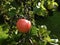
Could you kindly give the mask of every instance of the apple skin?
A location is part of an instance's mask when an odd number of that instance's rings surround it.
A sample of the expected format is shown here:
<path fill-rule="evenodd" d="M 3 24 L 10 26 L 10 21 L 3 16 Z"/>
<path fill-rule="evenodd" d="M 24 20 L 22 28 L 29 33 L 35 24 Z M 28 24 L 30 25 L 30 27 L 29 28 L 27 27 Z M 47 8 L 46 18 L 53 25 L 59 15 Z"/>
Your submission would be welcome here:
<path fill-rule="evenodd" d="M 31 22 L 25 19 L 19 19 L 16 24 L 17 28 L 19 32 L 25 33 L 29 32 L 29 31 L 31 27 Z"/>

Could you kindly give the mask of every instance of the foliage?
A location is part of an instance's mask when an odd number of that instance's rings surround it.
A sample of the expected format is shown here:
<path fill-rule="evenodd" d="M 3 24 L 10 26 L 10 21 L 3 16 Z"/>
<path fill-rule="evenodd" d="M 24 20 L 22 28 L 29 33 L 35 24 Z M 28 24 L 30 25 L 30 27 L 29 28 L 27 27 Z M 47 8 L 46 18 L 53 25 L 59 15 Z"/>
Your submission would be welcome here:
<path fill-rule="evenodd" d="M 44 18 L 44 17 L 48 17 L 49 15 L 48 14 L 52 11 L 53 12 L 57 9 L 58 5 L 54 0 L 0 0 L 0 16 L 3 18 L 0 18 L 1 22 L 0 20 L 1 24 L 0 22 L 0 43 L 1 41 L 0 45 L 46 45 L 48 43 L 52 43 L 52 41 L 50 37 L 50 31 L 48 31 L 47 27 L 44 25 L 37 25 L 36 27 L 36 23 L 35 23 L 37 19 L 35 21 L 35 17 L 37 14 L 40 18 L 40 16 Z M 27 33 L 20 33 L 16 27 L 16 23 L 18 19 L 20 19 L 21 18 L 25 18 L 31 21 L 32 22 L 32 26 L 29 32 Z"/>

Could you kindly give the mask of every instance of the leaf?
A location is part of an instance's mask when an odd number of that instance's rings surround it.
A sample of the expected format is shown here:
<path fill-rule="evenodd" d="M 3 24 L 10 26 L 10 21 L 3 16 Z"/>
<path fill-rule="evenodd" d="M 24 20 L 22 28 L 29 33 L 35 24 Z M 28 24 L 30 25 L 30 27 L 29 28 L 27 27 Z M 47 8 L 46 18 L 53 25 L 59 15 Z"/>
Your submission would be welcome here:
<path fill-rule="evenodd" d="M 46 9 L 42 4 L 40 7 L 40 8 L 35 7 L 33 10 L 34 10 L 34 13 L 40 16 L 47 16 L 48 13 Z"/>
<path fill-rule="evenodd" d="M 45 42 L 39 41 L 38 44 L 41 45 L 46 45 L 47 44 L 46 40 Z"/>
<path fill-rule="evenodd" d="M 37 30 L 39 29 L 34 26 L 32 26 L 31 31 L 30 30 L 31 35 L 37 35 Z"/>
<path fill-rule="evenodd" d="M 51 38 L 48 36 L 43 38 L 45 39 L 44 40 L 48 42 L 51 42 Z"/>
<path fill-rule="evenodd" d="M 6 31 L 3 31 L 2 24 L 0 27 L 0 41 L 6 39 L 8 36 L 8 34 L 5 34 L 8 32 L 8 28 L 6 28 Z"/>

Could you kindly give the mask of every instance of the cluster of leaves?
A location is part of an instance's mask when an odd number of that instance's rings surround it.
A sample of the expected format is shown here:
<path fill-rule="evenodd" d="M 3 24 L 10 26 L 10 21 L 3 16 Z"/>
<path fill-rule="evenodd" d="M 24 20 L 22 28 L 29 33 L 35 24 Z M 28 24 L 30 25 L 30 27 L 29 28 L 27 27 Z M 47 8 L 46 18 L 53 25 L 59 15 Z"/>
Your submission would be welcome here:
<path fill-rule="evenodd" d="M 3 20 L 0 18 L 1 21 L 0 22 L 3 24 L 1 25 L 0 23 L 0 41 L 1 41 L 0 45 L 46 45 L 48 41 L 50 43 L 51 43 L 51 39 L 49 35 L 50 32 L 47 30 L 46 26 L 38 26 L 38 28 L 35 24 L 35 19 L 34 18 L 35 14 L 39 15 L 40 16 L 47 16 L 49 12 L 49 10 L 54 11 L 55 9 L 58 5 L 55 1 L 54 3 L 54 0 L 0 0 L 0 16 L 2 16 Z M 25 34 L 18 32 L 18 30 L 16 28 L 16 21 L 20 18 L 25 18 L 31 21 L 32 22 L 32 26 L 31 31 Z M 39 3 L 41 4 L 38 4 Z"/>
<path fill-rule="evenodd" d="M 58 6 L 59 5 L 55 2 L 53 1 L 55 0 L 42 0 L 39 2 L 38 3 L 34 9 L 34 13 L 40 16 L 47 16 L 50 12 L 51 11 L 55 11 Z"/>

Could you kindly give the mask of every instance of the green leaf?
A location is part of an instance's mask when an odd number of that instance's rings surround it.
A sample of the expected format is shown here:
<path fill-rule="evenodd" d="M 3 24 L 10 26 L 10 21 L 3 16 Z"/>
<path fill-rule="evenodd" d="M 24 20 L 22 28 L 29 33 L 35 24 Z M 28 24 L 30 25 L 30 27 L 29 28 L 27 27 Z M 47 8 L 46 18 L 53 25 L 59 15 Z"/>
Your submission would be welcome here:
<path fill-rule="evenodd" d="M 8 36 L 8 34 L 5 34 L 8 32 L 8 28 L 4 29 L 6 30 L 4 32 L 1 24 L 0 29 L 0 41 L 6 39 Z"/>
<path fill-rule="evenodd" d="M 39 29 L 34 26 L 32 26 L 31 31 L 30 30 L 31 35 L 37 35 L 37 30 Z"/>

